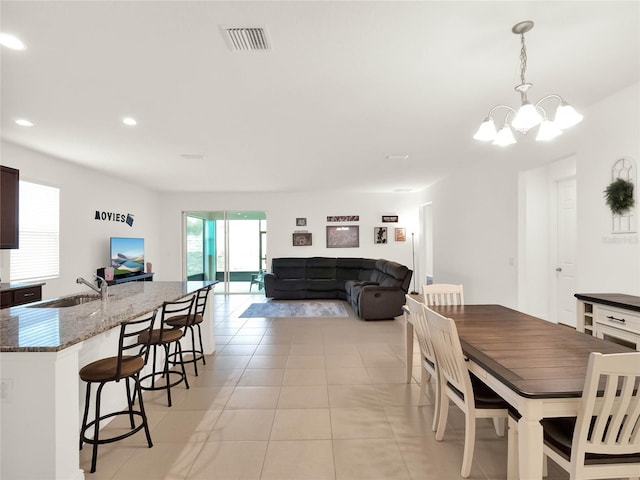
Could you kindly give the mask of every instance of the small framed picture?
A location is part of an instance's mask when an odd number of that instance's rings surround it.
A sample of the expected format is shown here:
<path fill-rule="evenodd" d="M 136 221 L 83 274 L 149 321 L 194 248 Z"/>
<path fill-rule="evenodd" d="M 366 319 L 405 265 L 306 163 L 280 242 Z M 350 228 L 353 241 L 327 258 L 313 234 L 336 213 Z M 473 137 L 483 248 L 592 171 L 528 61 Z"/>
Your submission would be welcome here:
<path fill-rule="evenodd" d="M 298 217 L 300 218 L 296 218 L 296 226 L 307 226 L 307 220 L 306 218 Z"/>
<path fill-rule="evenodd" d="M 293 233 L 293 246 L 311 246 L 312 244 L 312 234 L 310 233 Z"/>
<path fill-rule="evenodd" d="M 387 227 L 374 227 L 374 243 L 377 244 L 386 244 L 388 243 L 387 232 Z"/>
<path fill-rule="evenodd" d="M 395 241 L 398 242 L 402 242 L 406 241 L 406 229 L 404 228 L 395 228 Z"/>
<path fill-rule="evenodd" d="M 383 215 L 382 218 L 382 222 L 385 223 L 397 223 L 398 221 L 398 216 L 396 215 Z"/>

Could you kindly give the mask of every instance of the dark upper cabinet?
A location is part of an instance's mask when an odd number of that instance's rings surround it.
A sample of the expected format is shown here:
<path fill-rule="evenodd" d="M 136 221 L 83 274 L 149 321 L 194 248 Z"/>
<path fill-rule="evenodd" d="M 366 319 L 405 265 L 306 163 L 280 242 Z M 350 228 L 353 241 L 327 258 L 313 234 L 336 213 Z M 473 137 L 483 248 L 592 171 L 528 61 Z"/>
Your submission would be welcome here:
<path fill-rule="evenodd" d="M 19 248 L 19 170 L 4 166 L 0 166 L 0 249 L 15 249 Z"/>

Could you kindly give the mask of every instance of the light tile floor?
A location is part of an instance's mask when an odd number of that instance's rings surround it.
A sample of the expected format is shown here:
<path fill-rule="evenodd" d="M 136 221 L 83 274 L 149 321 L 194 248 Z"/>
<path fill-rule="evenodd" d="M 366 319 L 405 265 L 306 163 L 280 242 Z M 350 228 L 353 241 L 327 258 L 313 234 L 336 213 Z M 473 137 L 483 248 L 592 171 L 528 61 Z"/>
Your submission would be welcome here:
<path fill-rule="evenodd" d="M 148 449 L 142 432 L 123 441 L 100 446 L 96 474 L 85 473 L 86 479 L 135 480 L 179 479 L 184 480 L 304 480 L 308 479 L 367 480 L 452 480 L 460 478 L 464 433 L 463 416 L 455 406 L 450 409 L 449 422 L 444 441 L 436 442 L 431 427 L 434 401 L 427 396 L 425 406 L 418 406 L 418 383 L 405 384 L 404 349 L 404 328 L 401 317 L 393 321 L 367 322 L 359 319 L 350 311 L 350 318 L 304 318 L 248 319 L 238 317 L 251 303 L 265 301 L 262 294 L 245 296 L 216 294 L 214 298 L 217 353 L 208 358 L 198 377 L 190 376 L 191 389 L 179 386 L 172 390 L 173 406 L 168 409 L 164 392 L 146 392 L 145 398 L 154 446 Z M 479 420 L 471 479 L 496 480 L 506 478 L 506 438 L 497 438 L 490 420 Z M 569 477 L 550 461 L 548 480 L 562 480 Z M 81 467 L 89 472 L 91 448 L 87 445 L 81 452 Z M 117 419 L 105 428 L 112 430 L 118 429 Z M 414 378 L 419 378 L 419 369 L 414 367 Z"/>

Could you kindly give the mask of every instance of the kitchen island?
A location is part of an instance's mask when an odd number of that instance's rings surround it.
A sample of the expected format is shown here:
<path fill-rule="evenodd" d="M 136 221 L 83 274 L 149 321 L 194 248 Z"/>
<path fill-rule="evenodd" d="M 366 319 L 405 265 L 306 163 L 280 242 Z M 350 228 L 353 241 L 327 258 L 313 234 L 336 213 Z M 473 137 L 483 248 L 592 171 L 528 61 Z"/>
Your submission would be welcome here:
<path fill-rule="evenodd" d="M 105 300 L 97 299 L 69 307 L 57 308 L 49 300 L 0 310 L 0 376 L 2 384 L 2 395 L 0 407 L 0 456 L 1 460 L 0 477 L 15 480 L 79 480 L 84 478 L 84 472 L 79 467 L 78 439 L 84 387 L 78 376 L 79 368 L 91 361 L 116 354 L 119 326 L 122 322 L 147 315 L 166 301 L 173 301 L 192 295 L 199 289 L 217 282 L 198 281 L 194 282 L 133 282 L 109 287 L 109 297 Z M 212 298 L 210 294 L 206 311 L 207 318 L 202 324 L 205 355 L 215 351 Z M 118 407 L 119 400 L 108 399 L 104 409 Z"/>

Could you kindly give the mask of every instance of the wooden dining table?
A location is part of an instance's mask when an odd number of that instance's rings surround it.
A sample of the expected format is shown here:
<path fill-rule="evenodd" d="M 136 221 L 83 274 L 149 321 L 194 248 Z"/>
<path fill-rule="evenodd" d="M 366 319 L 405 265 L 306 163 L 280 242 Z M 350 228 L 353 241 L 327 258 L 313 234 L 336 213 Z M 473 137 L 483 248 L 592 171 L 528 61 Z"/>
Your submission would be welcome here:
<path fill-rule="evenodd" d="M 431 309 L 455 321 L 464 353 L 469 359 L 469 370 L 488 385 L 521 414 L 517 427 L 519 474 L 520 480 L 541 480 L 543 473 L 543 434 L 540 419 L 552 417 L 576 416 L 584 384 L 590 352 L 617 353 L 634 351 L 629 348 L 576 331 L 571 328 L 546 321 L 500 305 L 465 305 L 461 306 L 432 306 Z M 407 344 L 407 377 L 410 382 L 413 356 L 413 327 L 410 316 L 406 314 Z"/>

